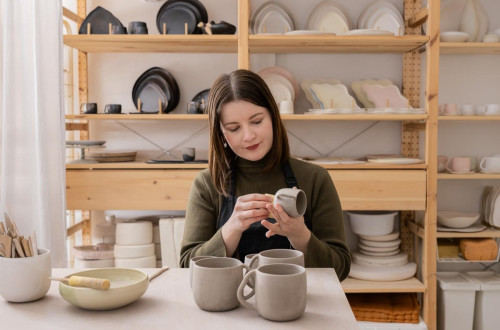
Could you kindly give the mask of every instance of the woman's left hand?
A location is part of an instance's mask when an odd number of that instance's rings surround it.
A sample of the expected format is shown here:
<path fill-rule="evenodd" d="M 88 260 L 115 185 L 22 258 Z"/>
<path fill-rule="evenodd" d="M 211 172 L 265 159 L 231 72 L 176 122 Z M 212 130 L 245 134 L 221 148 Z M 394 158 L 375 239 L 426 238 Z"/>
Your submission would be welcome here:
<path fill-rule="evenodd" d="M 295 218 L 290 217 L 284 210 L 282 206 L 278 204 L 276 206 L 270 203 L 265 206 L 270 211 L 277 223 L 272 223 L 266 220 L 262 220 L 261 224 L 269 230 L 266 233 L 266 237 L 270 237 L 276 234 L 287 237 L 294 248 L 298 250 L 305 250 L 309 241 L 311 233 L 305 224 L 303 216 Z"/>

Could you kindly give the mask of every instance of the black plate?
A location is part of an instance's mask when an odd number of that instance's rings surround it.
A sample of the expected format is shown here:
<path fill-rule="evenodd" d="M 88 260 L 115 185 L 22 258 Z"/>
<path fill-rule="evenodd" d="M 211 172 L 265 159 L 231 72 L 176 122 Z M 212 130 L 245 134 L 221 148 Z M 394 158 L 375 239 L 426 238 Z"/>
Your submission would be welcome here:
<path fill-rule="evenodd" d="M 155 86 L 147 86 L 150 84 L 154 85 L 160 88 L 162 95 L 158 95 L 162 98 L 162 112 L 165 113 L 166 111 L 167 105 L 172 99 L 172 88 L 162 76 L 158 74 L 153 73 L 149 73 L 146 77 L 134 85 L 134 89 L 132 97 L 134 101 L 136 108 L 138 108 L 137 101 L 144 88 L 150 88 Z M 153 107 L 149 106 L 145 108 L 141 107 L 142 112 L 151 113 L 158 112 L 158 100 L 143 100 L 143 97 L 141 97 L 141 103 L 153 104 Z"/>
<path fill-rule="evenodd" d="M 151 164 L 167 164 L 171 163 L 176 164 L 182 163 L 183 164 L 201 164 L 208 163 L 208 160 L 197 160 L 193 161 L 175 160 L 161 160 L 149 159 L 151 160 L 147 160 L 146 163 Z"/>
<path fill-rule="evenodd" d="M 160 19 L 168 7 L 172 6 L 173 4 L 181 2 L 188 8 L 191 8 L 197 19 L 196 26 L 200 22 L 204 22 L 204 23 L 208 22 L 208 15 L 205 7 L 200 1 L 196 0 L 169 0 L 162 5 L 159 10 L 156 18 L 157 26 L 159 33 L 163 35 L 163 30 L 162 23 Z M 194 34 L 201 34 L 202 32 L 201 28 L 196 27 Z M 184 23 L 183 26 L 183 30 L 182 34 L 184 34 Z M 169 25 L 167 21 L 167 30 Z M 196 10 L 191 7 L 194 6 Z"/>
<path fill-rule="evenodd" d="M 158 100 L 161 99 L 162 103 L 161 111 L 164 113 L 165 112 L 169 97 L 159 82 L 155 78 L 151 78 L 143 81 L 139 87 L 137 91 L 136 99 L 141 99 L 141 112 L 148 113 L 158 112 Z"/>
<path fill-rule="evenodd" d="M 210 90 L 211 89 L 205 89 L 201 91 L 194 96 L 191 101 L 194 101 L 200 103 L 201 103 L 203 98 L 204 102 L 205 106 L 206 106 L 208 102 L 208 98 Z"/>
<path fill-rule="evenodd" d="M 91 34 L 109 34 L 109 22 L 114 26 L 118 25 L 119 26 L 124 27 L 122 24 L 112 13 L 100 6 L 98 6 L 92 11 L 88 14 L 82 23 L 79 30 L 79 34 L 87 34 L 87 24 L 90 23 L 91 25 Z"/>
<path fill-rule="evenodd" d="M 170 91 L 171 98 L 165 110 L 165 113 L 172 112 L 178 104 L 180 97 L 180 93 L 178 85 L 175 79 L 172 74 L 168 71 L 162 68 L 156 67 L 152 67 L 144 72 L 136 81 L 133 87 L 132 94 L 132 98 L 134 103 L 137 109 L 137 98 L 136 98 L 139 87 L 144 80 L 148 78 L 148 76 L 157 75 L 161 76 L 167 83 L 168 88 L 164 90 L 166 94 Z"/>
<path fill-rule="evenodd" d="M 187 23 L 187 34 L 194 34 L 197 28 L 198 21 L 194 12 L 190 9 L 183 4 L 185 3 L 179 3 L 179 5 L 167 7 L 160 17 L 157 23 L 160 33 L 163 33 L 163 28 L 162 30 L 163 23 L 166 23 L 167 30 L 166 31 L 167 34 L 185 34 L 185 23 Z"/>

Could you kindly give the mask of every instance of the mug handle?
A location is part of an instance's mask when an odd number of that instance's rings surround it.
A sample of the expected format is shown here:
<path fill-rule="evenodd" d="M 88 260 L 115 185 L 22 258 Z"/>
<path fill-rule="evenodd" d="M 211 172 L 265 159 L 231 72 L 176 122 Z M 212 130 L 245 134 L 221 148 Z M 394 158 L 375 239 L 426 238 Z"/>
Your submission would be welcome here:
<path fill-rule="evenodd" d="M 487 158 L 488 160 L 489 156 L 485 156 L 487 157 L 483 157 L 481 161 L 479 166 L 481 170 L 486 171 L 486 167 L 485 169 L 484 164 Z"/>
<path fill-rule="evenodd" d="M 237 292 L 237 297 L 240 303 L 247 308 L 256 309 L 255 304 L 253 303 L 249 303 L 247 300 L 251 298 L 255 293 L 255 288 L 253 288 L 251 292 L 247 295 L 244 295 L 244 289 L 246 286 L 251 276 L 252 278 L 252 275 L 255 282 L 255 278 L 256 270 L 252 270 L 246 274 L 239 286 Z"/>
<path fill-rule="evenodd" d="M 445 167 L 448 172 L 453 172 L 451 168 L 449 166 L 451 162 L 453 159 L 454 158 L 450 158 L 450 160 L 449 158 L 445 166 Z"/>
<path fill-rule="evenodd" d="M 253 269 L 253 266 L 255 262 L 258 262 L 259 258 L 259 254 L 254 255 L 250 261 L 248 266 L 250 270 Z M 257 266 L 255 267 L 258 267 L 258 263 Z"/>

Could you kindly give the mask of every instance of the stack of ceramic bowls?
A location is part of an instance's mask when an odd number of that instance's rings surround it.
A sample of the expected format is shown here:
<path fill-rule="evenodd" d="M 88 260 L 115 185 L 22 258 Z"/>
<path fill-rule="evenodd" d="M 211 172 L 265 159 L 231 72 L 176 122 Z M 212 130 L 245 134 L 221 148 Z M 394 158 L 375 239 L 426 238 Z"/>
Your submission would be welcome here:
<path fill-rule="evenodd" d="M 351 227 L 354 233 L 358 234 L 359 238 L 358 250 L 352 253 L 352 261 L 350 276 L 355 278 L 364 280 L 383 281 L 403 280 L 412 277 L 416 271 L 416 264 L 412 262 L 408 262 L 408 257 L 405 252 L 401 252 L 399 247 L 401 242 L 399 235 L 399 231 L 394 230 L 394 219 L 398 212 L 369 211 L 371 212 L 347 212 L 351 221 Z"/>
<path fill-rule="evenodd" d="M 162 257 L 161 252 L 160 235 L 159 224 L 160 223 L 156 222 L 153 225 L 153 240 L 155 253 L 156 259 L 156 265 L 157 269 L 162 267 Z"/>
<path fill-rule="evenodd" d="M 114 247 L 115 263 L 115 267 L 134 268 L 156 268 L 155 244 L 153 242 L 153 227 L 151 222 L 147 221 L 138 221 L 136 222 L 129 222 L 117 223 L 116 230 L 116 243 Z"/>
<path fill-rule="evenodd" d="M 93 246 L 77 246 L 73 247 L 74 263 L 74 268 L 106 268 L 114 266 L 114 259 L 113 244 L 100 243 Z"/>

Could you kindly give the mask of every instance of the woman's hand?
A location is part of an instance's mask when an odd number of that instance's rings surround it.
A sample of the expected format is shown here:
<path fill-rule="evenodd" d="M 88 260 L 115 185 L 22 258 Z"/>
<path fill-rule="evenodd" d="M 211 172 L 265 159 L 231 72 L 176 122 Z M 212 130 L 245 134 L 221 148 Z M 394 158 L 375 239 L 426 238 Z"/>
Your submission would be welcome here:
<path fill-rule="evenodd" d="M 290 217 L 284 210 L 282 206 L 278 204 L 275 207 L 271 202 L 265 206 L 273 216 L 277 223 L 272 223 L 266 220 L 262 220 L 261 224 L 268 229 L 265 237 L 270 237 L 276 234 L 287 237 L 294 248 L 301 251 L 305 254 L 310 238 L 311 233 L 305 224 L 303 216 L 295 218 Z"/>
<path fill-rule="evenodd" d="M 222 228 L 222 236 L 225 244 L 227 256 L 232 256 L 236 250 L 243 232 L 250 227 L 251 224 L 261 221 L 269 217 L 269 211 L 265 206 L 271 202 L 273 197 L 262 194 L 249 194 L 241 196 L 238 198 L 231 216 Z"/>

